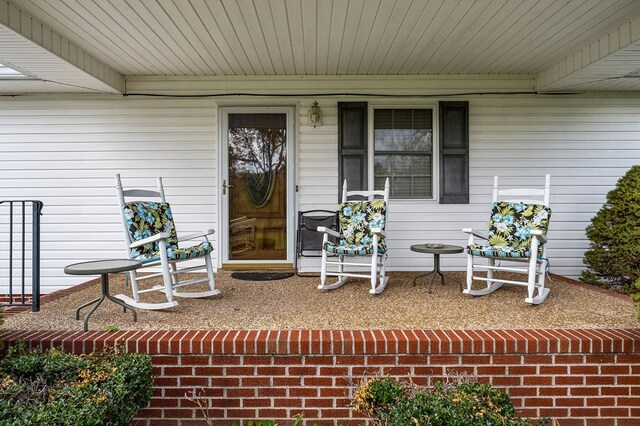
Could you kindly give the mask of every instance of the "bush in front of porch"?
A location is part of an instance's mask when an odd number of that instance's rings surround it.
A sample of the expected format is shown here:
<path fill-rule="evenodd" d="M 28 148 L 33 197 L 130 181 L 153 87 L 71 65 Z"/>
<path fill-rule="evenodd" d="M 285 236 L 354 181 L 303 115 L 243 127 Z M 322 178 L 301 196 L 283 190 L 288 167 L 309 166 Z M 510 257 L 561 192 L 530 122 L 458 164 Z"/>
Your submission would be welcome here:
<path fill-rule="evenodd" d="M 478 425 L 489 426 L 493 425 L 528 426 L 532 424 L 529 420 L 517 418 L 515 410 L 508 394 L 492 388 L 490 384 L 482 384 L 463 375 L 444 382 L 436 382 L 432 390 L 388 377 L 379 377 L 363 381 L 353 395 L 352 406 L 355 411 L 368 416 L 381 424 L 392 426 L 403 426 L 408 425 L 425 426 Z M 546 423 L 546 419 L 542 419 L 540 423 Z"/>
<path fill-rule="evenodd" d="M 60 425 L 64 424 L 75 425 L 129 425 L 133 417 L 139 410 L 147 405 L 151 397 L 153 382 L 151 359 L 148 355 L 128 353 L 108 350 L 78 356 L 55 349 L 46 352 L 28 351 L 21 345 L 9 348 L 9 354 L 0 363 L 0 417 L 7 424 Z"/>
<path fill-rule="evenodd" d="M 606 201 L 602 208 L 592 220 L 586 230 L 587 236 L 591 241 L 589 250 L 585 252 L 584 262 L 589 268 L 580 275 L 582 281 L 610 289 L 621 293 L 628 294 L 632 292 L 635 282 L 640 279 L 640 165 L 635 165 L 618 181 L 616 187 L 608 193 Z"/>

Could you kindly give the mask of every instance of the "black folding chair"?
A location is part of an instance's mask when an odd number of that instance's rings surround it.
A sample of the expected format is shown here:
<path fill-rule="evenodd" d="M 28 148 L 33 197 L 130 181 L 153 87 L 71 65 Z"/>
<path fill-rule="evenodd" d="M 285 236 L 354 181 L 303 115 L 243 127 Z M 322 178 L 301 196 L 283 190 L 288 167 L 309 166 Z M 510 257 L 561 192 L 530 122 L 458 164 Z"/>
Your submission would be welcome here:
<path fill-rule="evenodd" d="M 296 244 L 295 269 L 298 276 L 320 276 L 318 275 L 300 275 L 298 272 L 298 262 L 300 257 L 322 257 L 323 234 L 316 231 L 318 226 L 323 226 L 337 231 L 338 217 L 336 211 L 320 210 L 298 211 L 298 224 Z"/>

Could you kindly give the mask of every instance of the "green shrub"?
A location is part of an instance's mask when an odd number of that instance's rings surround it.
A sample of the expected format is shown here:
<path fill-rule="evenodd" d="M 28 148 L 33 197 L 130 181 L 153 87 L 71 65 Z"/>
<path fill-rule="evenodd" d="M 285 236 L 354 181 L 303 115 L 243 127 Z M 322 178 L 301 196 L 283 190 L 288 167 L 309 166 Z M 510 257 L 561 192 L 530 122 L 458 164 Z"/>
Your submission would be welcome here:
<path fill-rule="evenodd" d="M 388 426 L 431 426 L 514 425 L 532 425 L 529 421 L 515 417 L 515 410 L 508 395 L 492 388 L 489 384 L 483 384 L 476 382 L 461 382 L 454 384 L 436 383 L 433 390 L 415 387 L 387 377 L 367 380 L 356 390 L 352 403 L 353 410 L 367 415 Z"/>
<path fill-rule="evenodd" d="M 352 402 L 352 407 L 358 412 L 374 418 L 378 417 L 382 417 L 399 401 L 405 399 L 409 393 L 409 388 L 402 382 L 388 378 L 374 379 L 363 381 L 355 392 Z"/>
<path fill-rule="evenodd" d="M 79 356 L 57 350 L 28 352 L 21 346 L 10 348 L 8 356 L 0 362 L 0 425 L 129 425 L 133 417 L 139 410 L 147 405 L 151 397 L 153 379 L 150 356 L 141 354 L 119 353 L 113 349 Z"/>
<path fill-rule="evenodd" d="M 587 236 L 591 242 L 589 250 L 585 253 L 584 262 L 588 268 L 581 276 L 582 281 L 593 284 L 627 294 L 631 292 L 634 284 L 640 277 L 640 166 L 636 165 L 631 168 L 617 183 L 616 187 L 608 193 L 606 202 L 601 209 L 592 220 L 586 230 Z"/>

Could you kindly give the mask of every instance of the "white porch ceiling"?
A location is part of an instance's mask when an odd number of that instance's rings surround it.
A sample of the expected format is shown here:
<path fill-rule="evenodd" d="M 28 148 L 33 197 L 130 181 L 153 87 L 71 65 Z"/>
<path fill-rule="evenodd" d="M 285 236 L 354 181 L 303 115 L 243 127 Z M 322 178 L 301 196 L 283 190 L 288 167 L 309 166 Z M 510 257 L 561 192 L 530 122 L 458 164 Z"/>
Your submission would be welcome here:
<path fill-rule="evenodd" d="M 10 0 L 13 4 L 123 76 L 177 76 L 330 75 L 543 74 L 612 31 L 629 26 L 628 44 L 634 43 L 632 20 L 640 15 L 640 0 L 240 0 Z M 598 56 L 597 77 L 580 83 L 588 90 L 612 90 L 611 83 L 598 85 L 596 80 L 603 82 L 623 76 L 617 68 L 619 61 Z M 580 89 L 573 81 L 566 85 L 554 78 L 553 84 L 545 85 L 547 90 Z M 625 84 L 618 84 L 618 90 L 640 90 L 640 79 L 627 78 Z M 624 55 L 638 55 L 637 45 L 635 49 L 627 48 Z M 609 54 L 623 55 L 614 49 Z"/>

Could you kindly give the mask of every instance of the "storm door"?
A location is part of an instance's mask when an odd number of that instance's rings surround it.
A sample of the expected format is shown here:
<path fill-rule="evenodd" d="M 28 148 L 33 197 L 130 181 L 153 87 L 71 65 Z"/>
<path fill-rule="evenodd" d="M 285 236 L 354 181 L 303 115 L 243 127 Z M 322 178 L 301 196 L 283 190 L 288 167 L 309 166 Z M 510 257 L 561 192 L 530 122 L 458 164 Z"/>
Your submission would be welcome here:
<path fill-rule="evenodd" d="M 286 263 L 292 260 L 290 230 L 288 226 L 291 207 L 291 160 L 290 155 L 292 110 L 288 108 L 230 108 L 223 110 L 223 148 L 224 154 L 222 188 L 223 214 L 225 227 L 220 245 L 224 245 L 223 262 L 230 263 Z"/>

